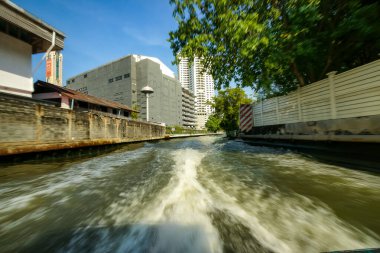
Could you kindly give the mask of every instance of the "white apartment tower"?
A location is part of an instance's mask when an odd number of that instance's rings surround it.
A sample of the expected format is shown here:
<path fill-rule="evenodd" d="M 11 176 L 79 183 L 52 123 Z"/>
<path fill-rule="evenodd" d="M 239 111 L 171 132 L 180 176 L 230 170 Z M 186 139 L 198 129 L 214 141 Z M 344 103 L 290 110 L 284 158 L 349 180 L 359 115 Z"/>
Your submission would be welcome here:
<path fill-rule="evenodd" d="M 186 90 L 191 90 L 190 85 L 190 74 L 189 63 L 187 58 L 181 58 L 181 59 L 178 66 L 178 70 L 179 80 L 183 88 L 188 89 Z"/>
<path fill-rule="evenodd" d="M 194 94 L 195 98 L 196 127 L 199 129 L 204 129 L 208 118 L 213 112 L 212 107 L 206 103 L 211 100 L 214 95 L 214 82 L 212 77 L 207 71 L 203 71 L 203 67 L 201 64 L 200 58 L 195 57 L 194 62 L 189 66 L 188 58 L 182 58 L 179 63 L 178 68 L 179 79 L 183 87 L 188 89 Z"/>
<path fill-rule="evenodd" d="M 46 82 L 47 82 L 60 86 L 62 86 L 62 70 L 63 56 L 61 52 L 62 51 L 51 51 L 46 58 Z"/>

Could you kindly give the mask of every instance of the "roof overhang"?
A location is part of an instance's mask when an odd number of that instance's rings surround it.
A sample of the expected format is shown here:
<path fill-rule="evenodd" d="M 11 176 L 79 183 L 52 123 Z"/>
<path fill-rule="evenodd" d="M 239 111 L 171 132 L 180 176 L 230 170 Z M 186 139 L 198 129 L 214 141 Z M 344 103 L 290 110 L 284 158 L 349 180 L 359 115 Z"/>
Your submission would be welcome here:
<path fill-rule="evenodd" d="M 64 46 L 64 41 L 65 35 L 60 31 L 47 24 L 41 20 L 26 11 L 12 2 L 8 0 L 0 0 L 0 32 L 2 32 L 26 42 L 32 46 L 32 53 L 38 53 L 45 52 L 49 48 L 52 43 L 52 35 L 54 31 L 56 33 L 56 37 L 55 46 L 52 50 L 62 50 Z"/>
<path fill-rule="evenodd" d="M 84 102 L 97 105 L 108 107 L 114 109 L 121 109 L 126 111 L 135 112 L 139 113 L 139 111 L 132 109 L 125 105 L 114 101 L 107 100 L 102 98 L 96 97 L 63 87 L 59 86 L 39 80 L 34 83 L 34 97 L 37 94 L 57 92 L 63 96 L 65 96 L 75 100 Z"/>

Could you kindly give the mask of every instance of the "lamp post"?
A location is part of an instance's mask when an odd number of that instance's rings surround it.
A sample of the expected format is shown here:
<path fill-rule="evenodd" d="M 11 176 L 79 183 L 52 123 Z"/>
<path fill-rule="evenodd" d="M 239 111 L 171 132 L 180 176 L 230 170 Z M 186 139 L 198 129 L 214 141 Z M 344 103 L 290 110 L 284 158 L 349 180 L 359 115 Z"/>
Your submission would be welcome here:
<path fill-rule="evenodd" d="M 146 121 L 149 121 L 149 95 L 153 93 L 154 92 L 152 88 L 147 85 L 148 86 L 143 87 L 141 90 L 142 93 L 146 95 Z"/>

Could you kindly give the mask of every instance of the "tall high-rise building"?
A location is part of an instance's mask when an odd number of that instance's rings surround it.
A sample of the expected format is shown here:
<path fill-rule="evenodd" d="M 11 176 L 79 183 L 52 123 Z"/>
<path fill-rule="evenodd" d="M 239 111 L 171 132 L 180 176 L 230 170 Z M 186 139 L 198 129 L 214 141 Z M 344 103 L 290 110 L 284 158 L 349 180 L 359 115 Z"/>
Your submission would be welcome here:
<path fill-rule="evenodd" d="M 60 86 L 62 86 L 62 70 L 63 56 L 61 52 L 62 51 L 51 51 L 46 58 L 46 81 L 53 84 Z"/>
<path fill-rule="evenodd" d="M 179 63 L 178 68 L 178 77 L 181 84 L 183 88 L 188 89 L 186 90 L 191 90 L 190 75 L 189 63 L 187 58 L 182 58 Z"/>
<path fill-rule="evenodd" d="M 183 87 L 187 88 L 194 94 L 195 98 L 196 127 L 199 129 L 204 129 L 208 118 L 213 112 L 212 108 L 207 102 L 212 100 L 212 98 L 214 95 L 214 82 L 212 76 L 208 72 L 203 70 L 203 66 L 201 64 L 201 60 L 199 57 L 195 57 L 194 61 L 190 65 L 188 59 L 184 58 L 180 59 L 178 66 L 178 71 L 179 79 Z"/>

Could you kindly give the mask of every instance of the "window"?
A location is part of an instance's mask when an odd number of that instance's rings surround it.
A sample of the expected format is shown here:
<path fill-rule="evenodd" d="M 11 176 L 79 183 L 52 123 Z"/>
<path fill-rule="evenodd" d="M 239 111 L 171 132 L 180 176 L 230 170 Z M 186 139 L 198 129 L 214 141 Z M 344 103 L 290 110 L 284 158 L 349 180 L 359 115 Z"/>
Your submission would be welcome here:
<path fill-rule="evenodd" d="M 115 81 L 117 81 L 122 80 L 122 76 L 117 76 L 116 78 L 115 76 Z"/>
<path fill-rule="evenodd" d="M 73 79 L 72 78 L 71 83 L 74 83 L 75 81 L 75 79 Z"/>
<path fill-rule="evenodd" d="M 89 94 L 88 93 L 87 87 L 81 87 L 83 88 L 75 89 L 78 91 L 85 94 Z"/>
<path fill-rule="evenodd" d="M 124 74 L 124 78 L 129 78 L 130 77 L 130 73 L 126 73 L 128 74 Z"/>
<path fill-rule="evenodd" d="M 108 83 L 112 83 L 114 81 L 113 78 L 110 78 L 108 81 Z"/>
<path fill-rule="evenodd" d="M 88 73 L 84 74 L 84 78 L 87 78 L 87 74 Z"/>
<path fill-rule="evenodd" d="M 70 80 L 69 81 L 68 79 L 67 84 L 70 84 Z"/>

